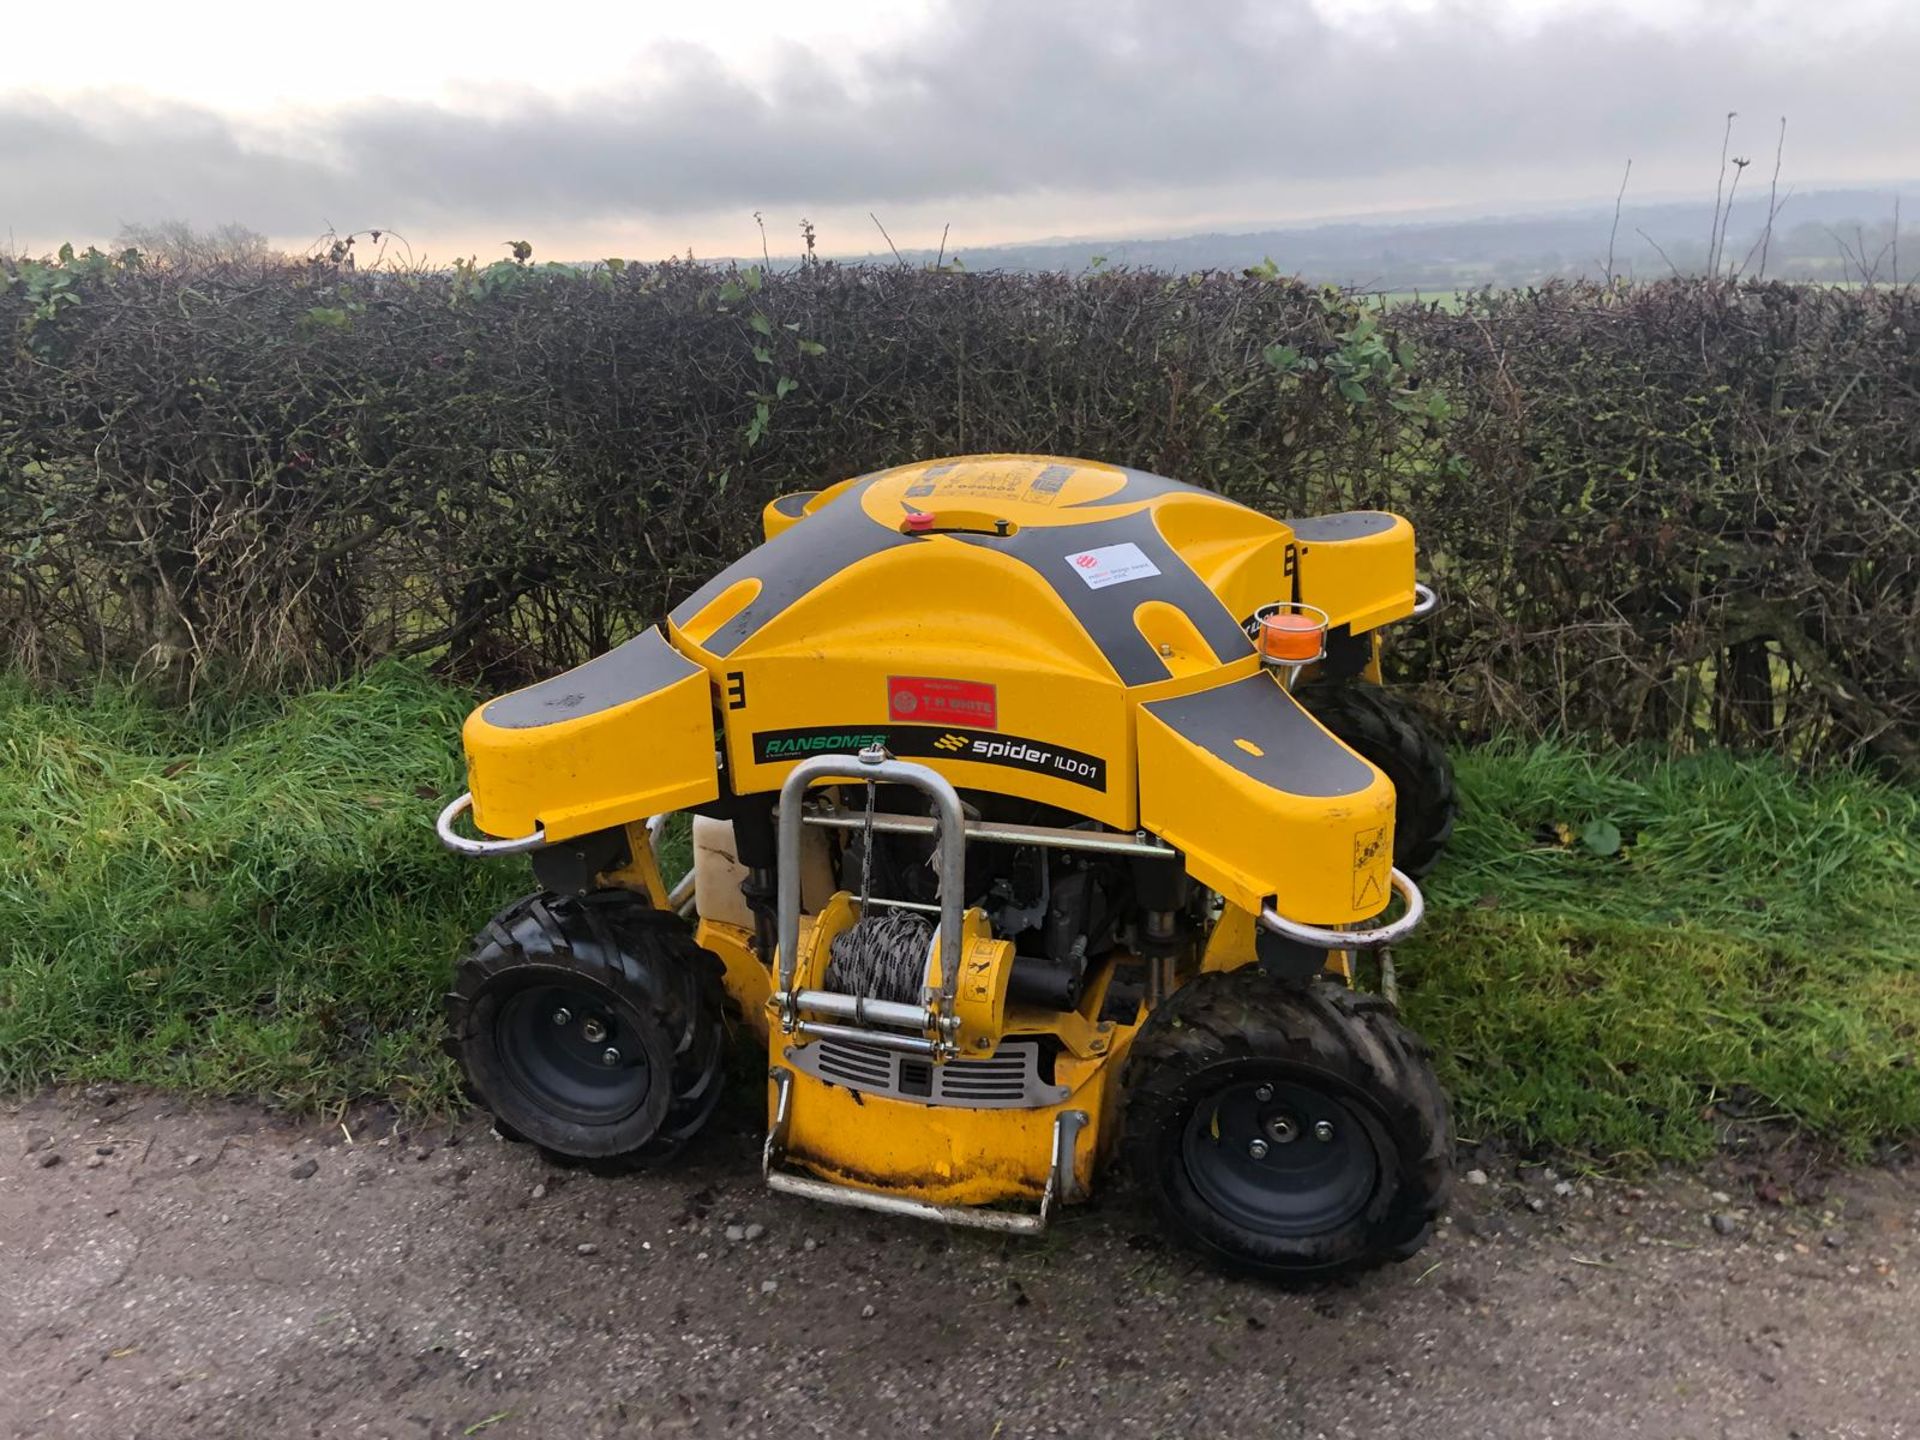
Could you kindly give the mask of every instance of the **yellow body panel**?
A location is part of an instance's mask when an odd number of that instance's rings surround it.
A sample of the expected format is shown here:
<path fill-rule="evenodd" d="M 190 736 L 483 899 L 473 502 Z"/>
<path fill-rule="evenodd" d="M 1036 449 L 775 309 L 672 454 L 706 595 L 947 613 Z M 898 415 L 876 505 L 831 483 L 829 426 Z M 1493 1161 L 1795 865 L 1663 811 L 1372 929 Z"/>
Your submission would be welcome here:
<path fill-rule="evenodd" d="M 921 463 L 775 499 L 762 517 L 768 541 L 673 612 L 665 633 L 688 672 L 620 704 L 522 729 L 488 723 L 497 700 L 471 717 L 465 734 L 478 827 L 494 835 L 525 835 L 538 823 L 556 840 L 716 798 L 720 790 L 709 741 L 717 726 L 734 793 L 774 790 L 797 759 L 876 743 L 942 771 L 957 786 L 1028 798 L 1128 831 L 1142 825 L 1194 851 L 1196 874 L 1247 905 L 1266 895 L 1316 896 L 1300 913 L 1330 923 L 1378 914 L 1371 883 L 1328 890 L 1343 862 L 1351 882 L 1355 840 L 1379 824 L 1384 783 L 1363 794 L 1281 796 L 1174 743 L 1145 705 L 1246 680 L 1260 666 L 1238 623 L 1264 604 L 1297 599 L 1361 630 L 1412 609 L 1412 529 L 1401 518 L 1368 512 L 1286 523 L 1200 490 L 1113 465 L 1043 456 L 992 455 Z M 1189 778 L 1205 793 L 1219 820 L 1196 816 Z M 1181 778 L 1153 773 L 1166 760 Z M 1142 784 L 1162 798 L 1143 806 Z M 1215 830 L 1231 842 L 1205 848 Z"/>
<path fill-rule="evenodd" d="M 834 620 L 829 649 L 817 616 L 796 610 L 769 621 L 756 635 L 752 652 L 721 665 L 722 688 L 743 702 L 723 711 L 728 767 L 741 793 L 776 789 L 793 763 L 813 753 L 852 753 L 873 739 L 889 740 L 901 756 L 933 764 L 958 785 L 1021 795 L 1130 828 L 1136 810 L 1131 768 L 1108 761 L 1129 754 L 1129 698 L 1085 633 L 1065 613 L 1053 614 L 1037 594 L 1025 625 L 1013 629 L 1004 620 L 1007 597 L 1022 585 L 1024 566 L 952 541 L 937 540 L 926 548 L 881 555 L 835 583 L 845 616 Z M 921 686 L 939 681 L 992 690 L 995 725 L 917 723 L 895 697 L 911 692 L 895 682 Z M 975 763 L 941 747 L 941 728 L 981 734 L 983 746 L 1020 745 L 1038 769 L 994 759 Z M 900 598 L 915 592 L 939 598 L 937 604 L 908 609 Z M 900 741 L 905 734 L 923 741 L 917 748 Z M 1086 782 L 1104 777 L 1104 789 Z"/>
<path fill-rule="evenodd" d="M 703 919 L 696 928 L 695 937 L 698 944 L 715 954 L 722 962 L 724 973 L 723 983 L 738 1011 L 738 1018 L 755 1037 L 764 1043 L 769 1029 L 768 1003 L 772 992 L 772 975 L 753 951 L 753 931 L 742 927 Z"/>
<path fill-rule="evenodd" d="M 1112 1125 L 1102 1120 L 1115 1100 L 1114 1065 L 1095 1063 L 1067 1100 L 1053 1106 L 1031 1109 L 934 1106 L 852 1091 L 793 1069 L 786 1160 L 827 1178 L 857 1187 L 947 1205 L 981 1205 L 1040 1199 L 1050 1170 L 1054 1119 L 1063 1110 L 1085 1110 L 1091 1122 L 1078 1133 L 1073 1168 L 1082 1194 L 1088 1191 Z M 774 1090 L 769 1086 L 769 1121 Z"/>
<path fill-rule="evenodd" d="M 1260 667 L 1237 623 L 1265 604 L 1298 599 L 1328 610 L 1336 622 L 1406 613 L 1413 606 L 1411 528 L 1394 516 L 1316 517 L 1311 543 L 1296 540 L 1294 527 L 1209 493 L 1109 464 L 1042 456 L 988 455 L 910 465 L 772 501 L 762 519 L 770 544 L 714 580 L 669 619 L 674 645 L 708 669 L 725 700 L 720 716 L 731 783 L 740 794 L 776 789 L 794 760 L 884 742 L 896 755 L 934 765 L 958 786 L 1035 799 L 1125 830 L 1143 824 L 1136 765 L 1141 704 L 1242 679 Z M 974 707 L 917 703 L 940 686 L 987 699 Z M 1323 839 L 1293 829 L 1287 849 Z M 1352 839 L 1341 812 L 1335 843 Z"/>
<path fill-rule="evenodd" d="M 1382 516 L 1393 523 L 1373 533 L 1328 540 L 1298 540 L 1295 557 L 1302 599 L 1327 612 L 1333 625 L 1348 625 L 1357 633 L 1406 618 L 1414 607 L 1412 588 L 1415 576 L 1415 540 L 1413 528 L 1402 516 Z M 1356 512 L 1368 517 L 1378 512 Z"/>
<path fill-rule="evenodd" d="M 484 704 L 469 715 L 462 732 L 477 827 L 495 836 L 523 836 L 542 826 L 551 842 L 712 801 L 719 793 L 713 754 L 712 696 L 708 675 L 669 649 L 658 631 L 649 631 L 619 649 L 564 674 Z"/>
<path fill-rule="evenodd" d="M 1118 1079 L 1139 1026 L 1097 1021 L 1111 971 L 1091 981 L 1079 1009 L 1062 1013 L 1007 1006 L 1004 1038 L 1052 1034 L 1066 1047 L 1055 1060 L 1054 1081 L 1069 1092 L 1064 1100 L 1034 1108 L 978 1108 L 920 1104 L 883 1095 L 861 1094 L 816 1078 L 790 1065 L 800 1041 L 773 1030 L 769 1037 L 769 1064 L 790 1071 L 792 1088 L 786 1161 L 842 1183 L 944 1205 L 985 1205 L 1038 1200 L 1049 1177 L 1054 1120 L 1062 1111 L 1077 1110 L 1088 1116 L 1075 1144 L 1074 1169 L 1081 1195 L 1089 1193 L 1093 1177 L 1117 1135 Z M 777 1092 L 770 1082 L 768 1096 L 770 1123 Z"/>
<path fill-rule="evenodd" d="M 941 1204 L 975 1205 L 1037 1200 L 1048 1181 L 1054 1117 L 1064 1110 L 1083 1109 L 1090 1117 L 1076 1148 L 1076 1173 L 1084 1192 L 1115 1129 L 1110 1123 L 1118 1092 L 1114 1081 L 1137 1027 L 1095 1023 L 1105 986 L 1091 990 L 1080 1011 L 1061 1013 L 1006 1006 L 1003 974 L 986 1000 L 997 1011 L 999 1034 L 1058 1033 L 1067 1046 L 1055 1066 L 1055 1081 L 1070 1088 L 1067 1100 L 1039 1109 L 932 1106 L 848 1090 L 792 1068 L 790 1058 L 804 1041 L 783 1034 L 771 1021 L 772 976 L 752 951 L 752 932 L 741 927 L 703 920 L 695 933 L 699 943 L 722 959 L 727 990 L 749 1034 L 768 1046 L 769 1064 L 789 1070 L 793 1089 L 786 1161 L 834 1180 Z M 813 958 L 838 918 L 832 905 L 818 920 L 804 919 L 800 955 Z M 963 1019 L 962 1048 L 971 1042 Z M 963 1018 L 974 1007 L 962 1001 Z"/>
<path fill-rule="evenodd" d="M 1270 899 L 1289 918 L 1325 925 L 1350 923 L 1376 916 L 1388 903 L 1395 790 L 1384 774 L 1354 755 L 1355 788 L 1338 796 L 1309 796 L 1259 781 L 1165 722 L 1152 710 L 1144 710 L 1138 736 L 1141 782 L 1141 822 L 1146 829 L 1185 852 L 1188 873 L 1236 907 L 1255 913 Z M 1232 736 L 1230 743 L 1259 757 L 1271 738 L 1250 724 L 1251 734 Z M 1321 728 L 1301 711 L 1297 724 Z M 1263 676 L 1247 684 L 1271 684 Z"/>
<path fill-rule="evenodd" d="M 625 826 L 629 857 L 628 863 L 616 869 L 604 872 L 597 877 L 600 884 L 637 890 L 646 894 L 655 909 L 668 909 L 669 890 L 659 868 L 651 837 L 644 822 L 634 821 Z"/>

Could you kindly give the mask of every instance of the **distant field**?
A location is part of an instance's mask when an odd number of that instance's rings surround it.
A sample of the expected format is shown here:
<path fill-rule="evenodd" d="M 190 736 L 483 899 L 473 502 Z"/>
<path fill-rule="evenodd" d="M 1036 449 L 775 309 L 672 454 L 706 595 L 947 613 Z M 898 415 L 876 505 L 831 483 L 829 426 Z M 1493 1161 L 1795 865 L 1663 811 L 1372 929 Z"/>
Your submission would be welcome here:
<path fill-rule="evenodd" d="M 1458 313 L 1464 308 L 1466 296 L 1473 292 L 1469 289 L 1454 289 L 1437 288 L 1424 290 L 1414 289 L 1358 292 L 1366 299 L 1384 308 L 1420 305 L 1435 306 L 1448 313 Z M 1816 279 L 1801 282 L 1838 290 L 1856 290 L 1868 288 L 1863 281 L 1843 279 Z M 1518 286 L 1494 286 L 1499 290 L 1526 288 Z"/>

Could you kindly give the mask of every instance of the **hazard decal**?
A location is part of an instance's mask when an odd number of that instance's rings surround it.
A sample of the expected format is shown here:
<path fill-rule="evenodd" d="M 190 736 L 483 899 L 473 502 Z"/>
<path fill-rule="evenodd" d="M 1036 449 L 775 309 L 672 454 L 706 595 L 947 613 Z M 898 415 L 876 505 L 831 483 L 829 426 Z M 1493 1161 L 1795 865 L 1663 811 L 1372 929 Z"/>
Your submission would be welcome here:
<path fill-rule="evenodd" d="M 1352 895 L 1352 909 L 1365 914 L 1373 913 L 1385 907 L 1389 890 L 1391 863 L 1390 829 L 1384 826 L 1362 830 L 1355 835 L 1353 846 Z"/>

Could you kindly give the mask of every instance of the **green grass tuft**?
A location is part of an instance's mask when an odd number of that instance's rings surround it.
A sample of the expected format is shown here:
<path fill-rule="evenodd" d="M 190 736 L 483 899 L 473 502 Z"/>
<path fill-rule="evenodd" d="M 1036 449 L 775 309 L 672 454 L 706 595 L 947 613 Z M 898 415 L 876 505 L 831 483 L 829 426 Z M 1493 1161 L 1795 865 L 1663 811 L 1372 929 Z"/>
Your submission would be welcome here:
<path fill-rule="evenodd" d="M 0 1087 L 19 1089 L 57 1080 L 150 1083 L 313 1108 L 380 1094 L 420 1111 L 454 1102 L 454 1073 L 440 1053 L 439 993 L 474 928 L 529 881 L 524 862 L 467 862 L 442 852 L 431 833 L 437 804 L 461 787 L 456 736 L 470 698 L 397 664 L 328 691 L 177 713 L 116 690 L 52 699 L 0 678 Z M 1920 1133 L 1920 795 L 1848 772 L 1807 776 L 1775 761 L 1714 754 L 1682 760 L 1548 745 L 1485 748 L 1458 757 L 1468 807 L 1448 858 L 1428 885 L 1434 913 L 1422 938 L 1397 953 L 1406 1013 L 1433 1044 L 1465 1136 L 1504 1135 L 1609 1163 L 1694 1157 L 1712 1147 L 1729 1113 L 1781 1115 L 1805 1132 L 1857 1149 Z"/>

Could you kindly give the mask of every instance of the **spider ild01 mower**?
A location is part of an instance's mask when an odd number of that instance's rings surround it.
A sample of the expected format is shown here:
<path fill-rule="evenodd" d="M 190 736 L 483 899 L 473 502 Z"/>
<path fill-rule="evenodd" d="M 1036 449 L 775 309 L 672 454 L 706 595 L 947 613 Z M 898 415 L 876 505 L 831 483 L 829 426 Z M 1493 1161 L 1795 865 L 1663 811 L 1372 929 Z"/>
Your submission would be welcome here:
<path fill-rule="evenodd" d="M 1031 1234 L 1118 1159 L 1175 1237 L 1227 1269 L 1279 1279 L 1408 1257 L 1423 1243 L 1449 1191 L 1448 1110 L 1423 1046 L 1382 998 L 1353 988 L 1358 955 L 1374 950 L 1390 996 L 1389 946 L 1421 921 L 1420 874 L 1452 828 L 1453 782 L 1441 748 L 1377 689 L 1381 628 L 1430 609 L 1405 519 L 1371 511 L 1280 521 L 1186 484 L 1106 464 L 1044 457 L 988 456 L 919 463 L 776 499 L 764 513 L 766 541 L 637 638 L 571 672 L 481 705 L 463 729 L 471 789 L 440 815 L 443 843 L 467 855 L 530 854 L 539 889 L 486 924 L 448 995 L 452 1050 L 501 1133 L 568 1163 L 623 1169 L 672 1155 L 714 1110 L 729 1043 L 766 1047 L 766 1183 L 792 1195 L 947 1222 Z M 691 811 L 692 872 L 669 886 L 657 855 L 671 814 Z"/>

